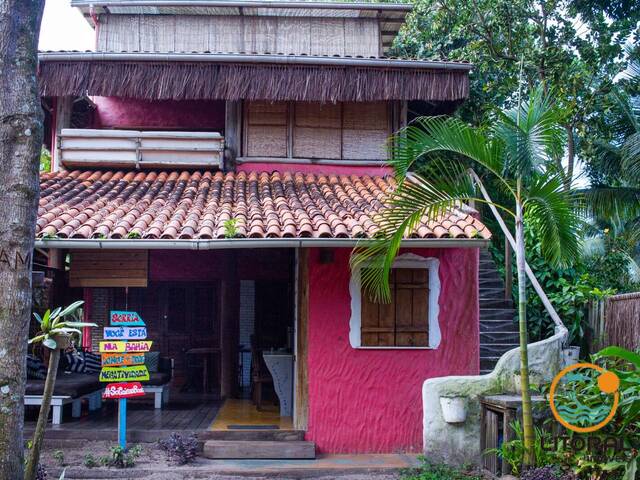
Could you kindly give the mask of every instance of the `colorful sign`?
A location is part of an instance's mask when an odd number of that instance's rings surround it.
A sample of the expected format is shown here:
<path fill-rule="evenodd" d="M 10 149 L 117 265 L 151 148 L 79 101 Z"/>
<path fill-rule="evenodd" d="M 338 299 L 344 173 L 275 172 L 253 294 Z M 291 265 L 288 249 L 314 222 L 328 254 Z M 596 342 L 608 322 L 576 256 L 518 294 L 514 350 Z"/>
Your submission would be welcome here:
<path fill-rule="evenodd" d="M 106 387 L 102 395 L 102 399 L 117 399 L 137 397 L 144 396 L 145 394 L 143 387 L 139 382 L 131 382 L 127 383 L 112 383 L 107 386 Z"/>
<path fill-rule="evenodd" d="M 110 327 L 104 327 L 104 341 L 99 342 L 99 350 L 102 354 L 102 369 L 100 375 L 100 382 L 113 382 L 104 389 L 103 398 L 112 398 L 118 400 L 118 442 L 121 448 L 126 448 L 126 432 L 127 398 L 141 396 L 145 393 L 140 381 L 149 381 L 149 375 L 148 369 L 144 363 L 145 357 L 144 352 L 151 350 L 152 342 L 143 340 L 148 336 L 144 321 L 136 312 L 120 311 L 110 311 Z"/>
<path fill-rule="evenodd" d="M 145 363 L 145 357 L 144 353 L 104 353 L 101 355 L 102 365 L 104 367 L 127 366 L 137 365 L 141 365 Z"/>
<path fill-rule="evenodd" d="M 588 433 L 596 431 L 607 425 L 615 415 L 619 402 L 619 392 L 620 380 L 616 374 L 592 363 L 576 363 L 565 368 L 556 375 L 552 381 L 549 393 L 549 400 L 552 413 L 558 422 L 568 429 L 580 433 Z M 597 388 L 601 393 L 602 403 L 595 405 L 586 405 L 580 401 L 580 392 L 574 392 L 576 382 L 588 377 L 593 377 L 593 387 L 597 382 Z M 557 407 L 555 403 L 555 397 L 559 389 L 573 392 L 575 405 Z M 574 372 L 576 370 L 583 370 L 583 373 Z M 597 372 L 597 376 L 593 375 L 593 371 Z M 565 382 L 559 382 L 564 378 Z"/>
<path fill-rule="evenodd" d="M 126 327 L 120 326 L 118 327 L 105 327 L 103 334 L 105 340 L 114 339 L 116 340 L 121 339 L 125 339 L 142 340 L 146 339 L 147 335 L 146 327 Z"/>
<path fill-rule="evenodd" d="M 145 324 L 141 317 L 136 312 L 120 311 L 114 311 L 116 310 L 110 312 L 110 322 L 112 326 L 144 326 Z"/>
<path fill-rule="evenodd" d="M 142 381 L 149 381 L 149 373 L 147 367 L 144 365 L 137 365 L 139 366 L 117 367 L 103 367 L 100 373 L 100 382 Z"/>
<path fill-rule="evenodd" d="M 130 342 L 120 341 L 103 341 L 99 343 L 99 352 L 102 353 L 142 352 L 146 352 L 150 351 L 152 345 L 152 341 L 134 341 Z"/>

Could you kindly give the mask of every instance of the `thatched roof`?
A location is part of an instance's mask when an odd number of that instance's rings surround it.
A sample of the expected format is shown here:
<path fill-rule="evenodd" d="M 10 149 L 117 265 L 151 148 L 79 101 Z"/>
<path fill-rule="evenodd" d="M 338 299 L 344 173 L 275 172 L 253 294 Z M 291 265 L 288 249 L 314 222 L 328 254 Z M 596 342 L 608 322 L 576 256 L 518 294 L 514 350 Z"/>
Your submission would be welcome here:
<path fill-rule="evenodd" d="M 39 74 L 40 88 L 42 96 L 80 96 L 84 95 L 111 96 L 145 99 L 170 99 L 174 100 L 201 99 L 295 101 L 327 101 L 423 100 L 433 102 L 461 102 L 468 96 L 469 86 L 468 72 L 471 68 L 470 64 L 451 62 L 433 62 L 378 58 L 323 57 L 278 55 L 216 54 L 76 53 L 45 53 L 40 56 Z"/>

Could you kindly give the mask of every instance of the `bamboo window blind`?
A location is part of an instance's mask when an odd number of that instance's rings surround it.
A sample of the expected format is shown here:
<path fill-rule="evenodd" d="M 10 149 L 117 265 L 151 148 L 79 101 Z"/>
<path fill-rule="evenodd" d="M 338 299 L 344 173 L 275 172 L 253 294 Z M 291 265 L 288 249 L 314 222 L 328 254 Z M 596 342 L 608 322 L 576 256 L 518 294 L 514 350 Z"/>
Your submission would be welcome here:
<path fill-rule="evenodd" d="M 287 102 L 245 102 L 245 125 L 244 154 L 249 157 L 317 159 L 387 160 L 386 143 L 392 132 L 391 123 L 391 105 L 386 102 L 350 103 Z"/>

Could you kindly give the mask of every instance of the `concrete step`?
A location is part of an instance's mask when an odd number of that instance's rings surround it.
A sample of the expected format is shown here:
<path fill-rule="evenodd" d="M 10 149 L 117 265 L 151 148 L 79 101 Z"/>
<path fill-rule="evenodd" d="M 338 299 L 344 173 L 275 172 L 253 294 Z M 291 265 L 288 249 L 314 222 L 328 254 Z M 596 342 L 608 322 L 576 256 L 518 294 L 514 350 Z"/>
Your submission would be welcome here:
<path fill-rule="evenodd" d="M 480 307 L 480 320 L 489 319 L 498 319 L 513 320 L 516 316 L 516 310 L 511 308 L 484 308 Z"/>
<path fill-rule="evenodd" d="M 502 294 L 493 298 L 487 297 L 480 297 L 479 302 L 481 310 L 489 308 L 498 309 L 513 309 L 513 302 L 510 300 L 505 300 Z"/>
<path fill-rule="evenodd" d="M 488 289 L 498 289 L 504 293 L 504 287 L 503 283 L 501 279 L 484 279 L 480 278 L 479 281 L 480 295 Z"/>
<path fill-rule="evenodd" d="M 493 343 L 489 344 L 480 344 L 480 358 L 495 357 L 499 357 L 508 351 L 519 346 L 517 343 L 499 343 L 501 344 Z"/>
<path fill-rule="evenodd" d="M 518 325 L 511 320 L 506 320 L 502 319 L 500 320 L 481 320 L 479 329 L 481 333 L 490 333 L 507 332 L 514 333 L 518 332 Z"/>
<path fill-rule="evenodd" d="M 518 343 L 519 339 L 519 333 L 517 330 L 513 331 L 505 331 L 500 330 L 496 331 L 480 331 L 480 340 L 481 344 L 502 343 L 506 342 L 510 344 L 514 343 Z"/>
<path fill-rule="evenodd" d="M 306 441 L 240 441 L 218 440 L 209 440 L 204 443 L 203 456 L 210 459 L 315 459 L 315 443 Z"/>

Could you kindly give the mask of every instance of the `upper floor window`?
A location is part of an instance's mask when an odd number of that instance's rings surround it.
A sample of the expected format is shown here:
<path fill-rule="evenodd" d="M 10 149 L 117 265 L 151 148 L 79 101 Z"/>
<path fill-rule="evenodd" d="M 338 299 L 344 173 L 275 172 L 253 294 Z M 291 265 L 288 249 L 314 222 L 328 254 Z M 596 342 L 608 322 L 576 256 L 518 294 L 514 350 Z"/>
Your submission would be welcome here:
<path fill-rule="evenodd" d="M 246 102 L 244 109 L 244 132 L 243 157 L 314 159 L 387 160 L 387 141 L 393 130 L 391 110 L 393 105 L 388 102 L 346 103 L 290 102 Z"/>

